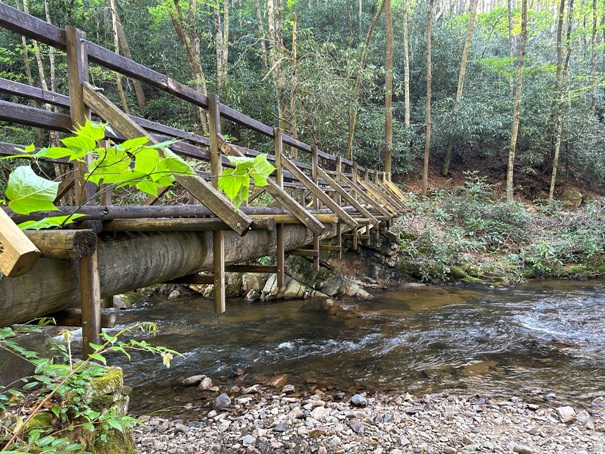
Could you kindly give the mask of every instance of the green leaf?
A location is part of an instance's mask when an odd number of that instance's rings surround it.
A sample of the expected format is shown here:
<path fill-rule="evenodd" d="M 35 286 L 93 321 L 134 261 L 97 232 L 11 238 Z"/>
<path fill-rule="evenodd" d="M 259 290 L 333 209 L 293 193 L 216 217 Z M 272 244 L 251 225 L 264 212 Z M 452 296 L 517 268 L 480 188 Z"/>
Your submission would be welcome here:
<path fill-rule="evenodd" d="M 267 186 L 267 179 L 275 169 L 275 168 L 272 164 L 268 162 L 266 154 L 262 154 L 254 157 L 254 164 L 250 172 L 250 176 L 254 179 L 255 186 Z"/>
<path fill-rule="evenodd" d="M 122 432 L 123 428 L 122 424 L 117 420 L 111 419 L 110 419 L 106 421 L 111 427 Z"/>
<path fill-rule="evenodd" d="M 244 180 L 248 176 L 236 174 L 237 169 L 225 169 L 219 177 L 218 184 L 218 188 L 222 190 L 232 202 L 235 197 L 236 197 L 240 190 L 243 184 Z"/>
<path fill-rule="evenodd" d="M 85 125 L 79 125 L 76 129 L 76 135 L 80 137 L 89 139 L 95 142 L 101 140 L 105 138 L 105 134 L 106 126 L 104 123 L 96 123 L 86 119 Z"/>
<path fill-rule="evenodd" d="M 254 162 L 256 158 L 245 157 L 241 156 L 227 156 L 227 158 L 232 165 L 236 166 L 236 168 L 244 170 L 251 168 L 254 164 Z"/>
<path fill-rule="evenodd" d="M 99 361 L 105 365 L 106 365 L 107 361 L 105 357 L 99 354 L 96 354 L 92 353 L 94 354 L 89 354 L 89 358 Z"/>
<path fill-rule="evenodd" d="M 51 147 L 47 148 L 43 148 L 33 155 L 39 158 L 55 159 L 59 159 L 67 157 L 71 160 L 74 155 L 74 151 L 70 148 L 58 147 Z"/>
<path fill-rule="evenodd" d="M 157 150 L 152 149 L 148 147 L 145 147 L 137 152 L 135 156 L 134 170 L 141 173 L 145 175 L 149 175 L 156 171 L 158 165 L 162 158 Z"/>
<path fill-rule="evenodd" d="M 17 225 L 23 230 L 38 230 L 48 228 L 61 227 L 68 221 L 73 221 L 77 219 L 86 216 L 83 214 L 72 214 L 74 215 L 59 216 L 47 217 L 37 221 L 26 221 Z"/>
<path fill-rule="evenodd" d="M 90 423 L 83 423 L 82 426 L 86 429 L 90 431 L 94 431 L 95 429 L 94 424 Z"/>
<path fill-rule="evenodd" d="M 90 169 L 86 177 L 90 181 L 99 184 L 101 180 L 106 184 L 121 183 L 130 178 L 130 166 L 131 160 L 127 153 L 123 150 L 113 148 L 109 148 L 96 159 L 92 162 L 89 168 Z"/>
<path fill-rule="evenodd" d="M 10 174 L 6 192 L 6 196 L 9 201 L 9 206 L 15 213 L 24 214 L 28 214 L 35 211 L 51 211 L 56 209 L 53 202 L 57 195 L 59 183 L 51 181 L 36 175 L 30 166 L 19 166 Z"/>
<path fill-rule="evenodd" d="M 140 137 L 136 138 L 127 140 L 121 144 L 120 145 L 122 148 L 132 153 L 133 153 L 133 150 L 137 151 L 136 150 L 143 147 L 147 144 L 149 140 L 148 137 Z"/>
<path fill-rule="evenodd" d="M 60 140 L 67 147 L 75 151 L 84 151 L 88 152 L 94 150 L 96 146 L 96 141 L 86 137 L 77 136 L 68 137 Z"/>

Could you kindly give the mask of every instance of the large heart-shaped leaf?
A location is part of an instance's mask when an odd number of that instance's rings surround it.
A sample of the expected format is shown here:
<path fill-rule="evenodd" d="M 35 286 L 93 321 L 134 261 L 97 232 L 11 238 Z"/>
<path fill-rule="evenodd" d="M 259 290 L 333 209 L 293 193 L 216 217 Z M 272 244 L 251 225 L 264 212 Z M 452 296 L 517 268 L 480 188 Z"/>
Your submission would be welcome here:
<path fill-rule="evenodd" d="M 57 195 L 59 183 L 51 181 L 36 175 L 30 166 L 19 166 L 10 174 L 6 192 L 6 196 L 9 201 L 9 206 L 15 213 L 26 214 L 37 211 L 51 211 L 56 209 L 53 202 Z"/>

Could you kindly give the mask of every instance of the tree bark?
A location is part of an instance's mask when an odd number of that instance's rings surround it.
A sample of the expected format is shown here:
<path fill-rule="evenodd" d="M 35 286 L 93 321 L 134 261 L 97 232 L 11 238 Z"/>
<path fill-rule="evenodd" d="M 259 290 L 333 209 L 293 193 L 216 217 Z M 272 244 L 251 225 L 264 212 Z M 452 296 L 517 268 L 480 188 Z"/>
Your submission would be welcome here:
<path fill-rule="evenodd" d="M 427 82 L 426 105 L 426 132 L 424 158 L 424 162 L 422 186 L 422 196 L 426 197 L 428 189 L 429 161 L 430 153 L 431 129 L 431 101 L 432 79 L 431 37 L 432 31 L 432 13 L 434 0 L 429 0 L 429 4 L 427 18 Z"/>
<path fill-rule="evenodd" d="M 179 0 L 173 0 L 174 9 L 169 7 L 168 11 L 179 39 L 183 44 L 185 48 L 189 66 L 193 76 L 194 82 L 194 87 L 203 94 L 207 95 L 207 84 L 205 74 L 201 64 L 201 45 L 195 22 L 195 12 L 197 8 L 197 0 L 191 0 L 189 7 L 189 12 L 187 22 L 185 19 Z M 207 112 L 201 107 L 197 109 L 199 121 L 203 132 L 207 134 L 209 130 Z"/>
<path fill-rule="evenodd" d="M 392 170 L 393 129 L 393 116 L 392 109 L 393 87 L 393 49 L 394 45 L 391 0 L 382 0 L 385 4 L 385 17 L 386 39 L 385 80 L 385 159 L 384 170 L 387 174 L 391 174 Z"/>
<path fill-rule="evenodd" d="M 258 26 L 259 39 L 260 43 L 261 51 L 261 59 L 263 66 L 263 68 L 266 72 L 268 69 L 268 62 L 266 45 L 265 41 L 266 39 L 263 20 L 262 15 L 260 4 L 260 0 L 254 0 L 255 10 Z"/>
<path fill-rule="evenodd" d="M 553 201 L 556 181 L 562 136 L 563 120 L 565 98 L 565 94 L 567 87 L 567 79 L 571 50 L 571 36 L 573 21 L 573 12 L 574 0 L 569 0 L 568 19 L 566 38 L 566 53 L 565 62 L 561 74 L 561 78 L 559 92 L 559 96 L 557 116 L 557 127 L 554 154 L 553 160 L 551 180 L 549 192 L 549 200 Z"/>
<path fill-rule="evenodd" d="M 267 0 L 268 12 L 268 21 L 269 35 L 271 72 L 273 79 L 276 92 L 279 122 L 279 126 L 283 130 L 287 129 L 286 113 L 288 105 L 286 101 L 284 92 L 285 88 L 284 66 L 283 64 L 285 49 L 283 41 L 283 36 L 281 16 L 281 0 Z"/>
<path fill-rule="evenodd" d="M 100 282 L 102 298 L 203 271 L 213 270 L 213 249 L 212 232 L 194 233 L 131 233 L 100 234 L 99 241 Z M 0 310 L 3 314 L 0 327 L 26 321 L 71 307 L 79 305 L 78 261 L 41 258 L 30 272 L 20 277 L 10 278 L 0 278 Z M 274 232 L 255 230 L 242 237 L 232 231 L 225 231 L 225 264 L 240 263 L 276 252 L 276 240 Z M 303 247 L 313 241 L 312 233 L 302 225 L 284 225 L 284 240 L 286 251 Z M 336 225 L 330 224 L 320 238 L 325 239 L 336 235 Z"/>
<path fill-rule="evenodd" d="M 404 123 L 408 136 L 411 125 L 410 98 L 410 67 L 409 44 L 409 32 L 408 28 L 409 18 L 409 4 L 408 0 L 403 0 L 403 35 L 404 57 Z"/>
<path fill-rule="evenodd" d="M 463 92 L 468 55 L 470 50 L 474 27 L 478 0 L 471 0 L 471 8 L 468 29 L 461 60 L 457 90 L 454 107 L 454 112 L 458 111 L 460 107 L 460 102 Z M 448 142 L 441 173 L 442 177 L 447 177 L 451 160 L 453 147 L 453 137 L 450 135 Z"/>
<path fill-rule="evenodd" d="M 596 45 L 597 23 L 597 0 L 593 0 L 592 5 L 592 23 L 591 46 L 591 78 L 592 88 L 591 107 L 591 111 L 594 117 L 596 113 L 596 106 L 597 88 L 598 82 L 596 76 Z"/>
<path fill-rule="evenodd" d="M 379 9 L 371 22 L 364 44 L 361 57 L 360 66 L 356 79 L 354 91 L 354 95 L 352 105 L 349 111 L 349 132 L 346 158 L 353 161 L 353 141 L 355 132 L 361 84 L 362 72 L 366 62 L 368 54 L 369 46 L 376 24 L 385 6 L 385 0 L 383 0 Z"/>
<path fill-rule="evenodd" d="M 116 14 L 117 23 L 118 27 L 118 35 L 121 47 L 125 57 L 131 60 L 133 59 L 124 30 L 119 17 L 119 14 Z M 145 107 L 146 103 L 145 95 L 143 90 L 141 82 L 139 80 L 133 79 L 132 82 L 134 86 L 136 98 L 137 98 L 137 105 L 140 112 L 144 112 Z"/>
<path fill-rule="evenodd" d="M 116 5 L 115 0 L 109 0 L 110 4 L 110 8 L 112 20 L 113 39 L 114 45 L 114 50 L 116 54 L 120 54 L 120 48 L 118 30 L 117 13 L 117 9 Z M 126 114 L 130 114 L 130 112 L 127 101 L 124 91 L 122 81 L 122 77 L 120 73 L 116 72 L 116 83 L 119 96 L 122 104 L 122 108 Z"/>
<path fill-rule="evenodd" d="M 213 13 L 215 29 L 216 66 L 217 78 L 217 91 L 220 95 L 227 81 L 228 71 L 229 34 L 229 0 L 223 0 L 223 13 L 221 18 L 221 12 L 218 5 L 215 5 Z"/>
<path fill-rule="evenodd" d="M 516 145 L 519 127 L 520 111 L 524 62 L 527 38 L 527 0 L 522 0 L 521 42 L 519 56 L 516 87 L 515 92 L 514 103 L 513 120 L 507 168 L 507 182 L 506 186 L 507 202 L 513 202 L 513 180 Z"/>

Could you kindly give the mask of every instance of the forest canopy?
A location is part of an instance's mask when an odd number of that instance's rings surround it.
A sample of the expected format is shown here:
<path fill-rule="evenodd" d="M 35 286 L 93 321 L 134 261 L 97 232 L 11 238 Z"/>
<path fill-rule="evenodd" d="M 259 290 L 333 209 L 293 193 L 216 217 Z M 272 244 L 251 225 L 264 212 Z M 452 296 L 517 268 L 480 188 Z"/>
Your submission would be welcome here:
<path fill-rule="evenodd" d="M 88 39 L 207 93 L 217 93 L 223 103 L 267 124 L 279 126 L 291 135 L 332 154 L 355 157 L 361 164 L 384 169 L 386 148 L 392 155 L 392 171 L 395 176 L 420 173 L 428 130 L 431 163 L 446 175 L 452 170 L 471 170 L 481 162 L 482 169 L 504 177 L 510 155 L 516 91 L 519 92 L 519 128 L 512 148 L 515 177 L 534 186 L 529 196 L 546 199 L 553 170 L 558 162 L 557 184 L 572 180 L 599 192 L 605 188 L 605 134 L 603 130 L 605 1 L 535 0 L 528 5 L 526 0 L 286 0 L 6 0 L 8 4 L 61 27 L 72 25 L 85 31 Z M 158 91 L 93 65 L 90 81 L 127 112 L 203 134 L 207 129 L 205 114 Z M 65 54 L 0 28 L 0 77 L 67 94 Z M 51 138 L 30 129 L 0 122 L 0 141 L 21 144 L 47 144 Z M 233 141 L 263 151 L 271 151 L 272 143 L 234 125 L 226 125 L 226 132 Z M 450 153 L 451 164 L 442 169 L 443 160 Z M 18 100 L 0 92 L 0 99 Z M 430 41 L 426 30 L 431 16 Z"/>

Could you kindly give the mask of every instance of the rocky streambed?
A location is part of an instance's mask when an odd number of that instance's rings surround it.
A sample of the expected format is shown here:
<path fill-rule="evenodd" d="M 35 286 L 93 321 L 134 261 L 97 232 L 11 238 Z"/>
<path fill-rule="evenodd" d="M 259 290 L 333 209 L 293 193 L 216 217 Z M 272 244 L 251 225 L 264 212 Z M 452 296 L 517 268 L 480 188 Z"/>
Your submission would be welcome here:
<path fill-rule="evenodd" d="M 380 394 L 353 394 L 331 389 L 311 386 L 301 393 L 293 385 L 279 383 L 277 387 L 257 384 L 246 388 L 234 386 L 225 393 L 220 393 L 205 376 L 198 376 L 185 383 L 200 383 L 214 399 L 212 408 L 197 407 L 193 402 L 189 414 L 168 418 L 156 415 L 140 417 L 145 424 L 135 430 L 137 449 L 142 453 L 387 453 L 487 453 L 491 452 L 596 454 L 605 452 L 605 396 L 597 396 L 581 404 L 553 394 L 545 394 L 539 389 L 526 389 L 513 396 L 487 394 L 460 395 L 440 393 L 417 396 L 406 393 Z"/>

